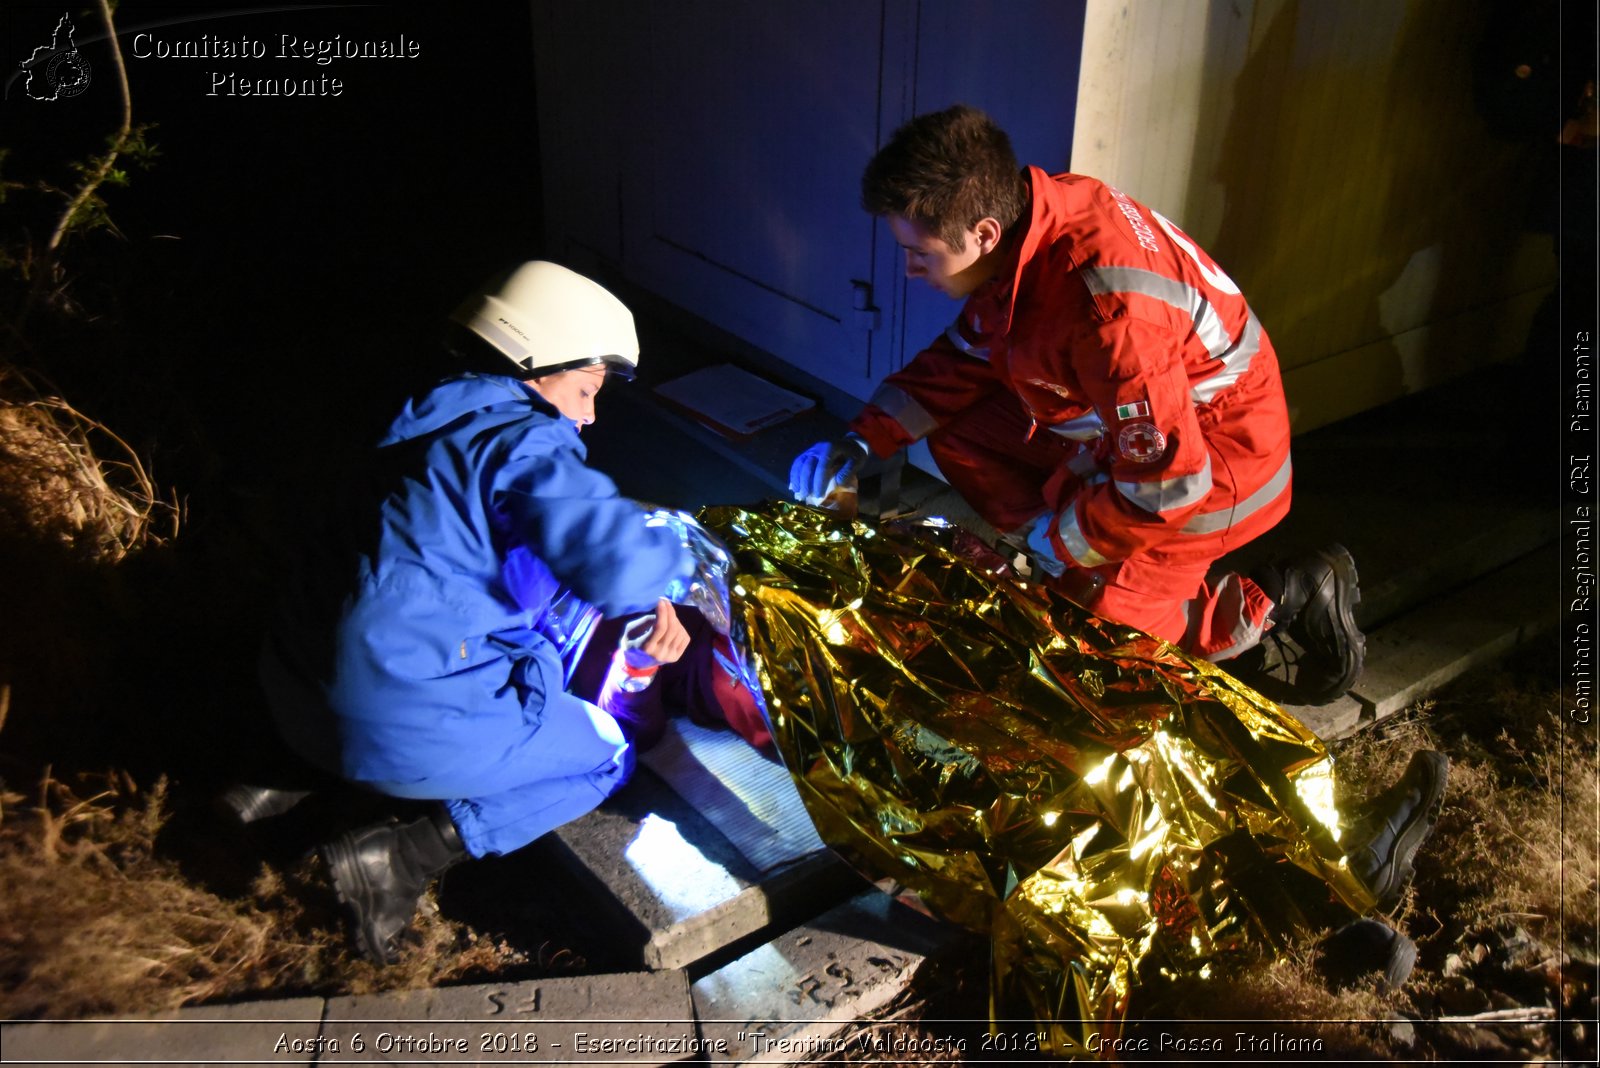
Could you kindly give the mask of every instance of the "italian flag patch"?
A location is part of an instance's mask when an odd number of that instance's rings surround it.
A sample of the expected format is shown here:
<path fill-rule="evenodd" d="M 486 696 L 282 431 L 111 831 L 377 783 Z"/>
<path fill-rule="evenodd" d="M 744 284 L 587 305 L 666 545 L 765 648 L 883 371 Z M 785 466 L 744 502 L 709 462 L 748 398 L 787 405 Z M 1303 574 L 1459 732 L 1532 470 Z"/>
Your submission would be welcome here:
<path fill-rule="evenodd" d="M 1117 406 L 1116 411 L 1116 417 L 1120 420 L 1126 420 L 1141 417 L 1148 417 L 1150 413 L 1149 404 L 1143 400 Z"/>

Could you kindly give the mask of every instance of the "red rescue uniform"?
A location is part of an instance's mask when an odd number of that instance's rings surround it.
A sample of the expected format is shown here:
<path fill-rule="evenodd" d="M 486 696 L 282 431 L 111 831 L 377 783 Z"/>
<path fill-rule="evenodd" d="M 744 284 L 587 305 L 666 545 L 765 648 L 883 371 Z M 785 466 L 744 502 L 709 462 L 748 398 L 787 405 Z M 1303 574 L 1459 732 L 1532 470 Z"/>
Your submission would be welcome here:
<path fill-rule="evenodd" d="M 1270 529 L 1287 513 L 1290 500 L 1289 420 L 1277 360 L 1269 339 L 1233 281 L 1173 223 L 1104 182 L 1074 174 L 1051 176 L 1032 166 L 1025 172 L 1032 196 L 1026 226 L 1014 239 L 1014 259 L 971 295 L 946 333 L 882 384 L 851 427 L 881 457 L 924 437 L 949 483 L 1003 534 L 1029 534 L 1032 547 L 1066 566 L 1063 588 L 1093 592 L 1090 608 L 1215 660 L 1237 654 L 1260 640 L 1272 604 L 1254 583 L 1233 574 L 1208 583 L 1206 573 L 1219 556 Z"/>

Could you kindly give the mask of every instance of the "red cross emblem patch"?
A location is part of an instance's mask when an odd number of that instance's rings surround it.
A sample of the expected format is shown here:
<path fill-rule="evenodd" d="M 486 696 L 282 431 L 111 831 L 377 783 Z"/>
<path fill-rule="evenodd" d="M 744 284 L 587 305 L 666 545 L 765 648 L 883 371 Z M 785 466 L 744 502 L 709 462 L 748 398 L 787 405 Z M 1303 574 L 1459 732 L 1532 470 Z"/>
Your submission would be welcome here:
<path fill-rule="evenodd" d="M 1160 460 L 1165 453 L 1167 442 L 1165 435 L 1153 424 L 1148 422 L 1138 422 L 1124 426 L 1118 436 L 1118 448 L 1122 456 L 1131 461 L 1142 463 L 1151 463 Z"/>

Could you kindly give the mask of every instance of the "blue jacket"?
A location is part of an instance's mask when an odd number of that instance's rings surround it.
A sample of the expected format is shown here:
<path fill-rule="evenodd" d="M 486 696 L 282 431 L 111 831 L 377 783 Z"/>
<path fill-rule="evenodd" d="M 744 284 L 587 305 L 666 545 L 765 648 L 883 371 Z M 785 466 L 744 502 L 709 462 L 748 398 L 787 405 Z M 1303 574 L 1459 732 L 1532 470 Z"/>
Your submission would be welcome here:
<path fill-rule="evenodd" d="M 576 428 L 523 383 L 505 376 L 470 375 L 448 380 L 406 406 L 381 442 L 367 493 L 350 495 L 342 530 L 329 537 L 293 595 L 263 658 L 264 680 L 283 734 L 303 756 L 352 780 L 382 784 L 418 782 L 517 762 L 517 750 L 533 745 L 545 703 L 562 696 L 563 669 L 555 647 L 540 631 L 562 586 L 610 615 L 650 609 L 672 581 L 692 573 L 692 558 L 668 529 L 645 526 L 643 508 L 622 497 L 607 476 L 588 468 Z"/>

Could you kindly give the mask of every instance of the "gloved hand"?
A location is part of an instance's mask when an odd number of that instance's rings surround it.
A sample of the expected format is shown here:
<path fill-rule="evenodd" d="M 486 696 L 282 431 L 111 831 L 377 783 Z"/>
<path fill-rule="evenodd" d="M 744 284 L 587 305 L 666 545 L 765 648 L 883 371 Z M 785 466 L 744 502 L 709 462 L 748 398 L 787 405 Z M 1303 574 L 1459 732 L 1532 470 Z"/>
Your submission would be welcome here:
<path fill-rule="evenodd" d="M 1049 537 L 1057 521 L 1056 513 L 1047 510 L 1034 520 L 1027 532 L 1027 551 L 1030 560 L 1051 577 L 1059 577 L 1065 572 L 1065 563 L 1060 560 Z"/>
<path fill-rule="evenodd" d="M 825 506 L 830 493 L 844 493 L 853 495 L 856 491 L 856 476 L 869 455 L 868 447 L 861 438 L 851 435 L 838 441 L 818 443 L 800 454 L 791 465 L 789 487 L 797 499 L 814 506 Z"/>

